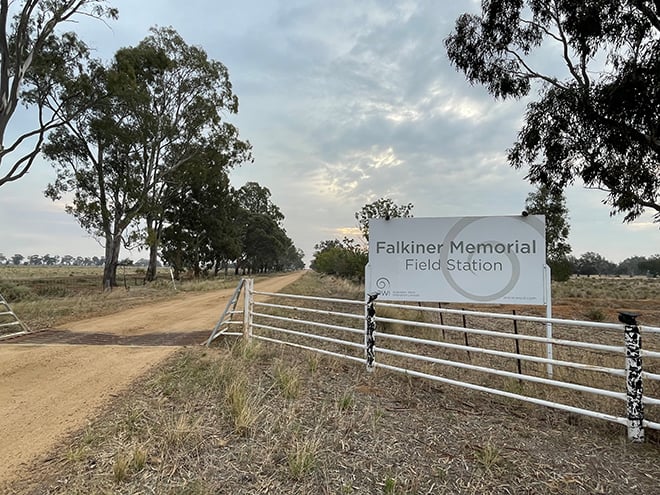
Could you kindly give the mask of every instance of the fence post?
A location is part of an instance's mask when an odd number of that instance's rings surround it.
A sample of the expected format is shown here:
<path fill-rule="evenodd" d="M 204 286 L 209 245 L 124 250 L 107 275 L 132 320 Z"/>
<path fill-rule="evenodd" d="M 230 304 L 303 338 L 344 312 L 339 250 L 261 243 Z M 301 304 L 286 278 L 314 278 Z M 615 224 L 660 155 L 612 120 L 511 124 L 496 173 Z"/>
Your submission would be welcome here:
<path fill-rule="evenodd" d="M 467 322 L 466 315 L 462 313 L 462 318 L 463 328 L 467 330 Z M 464 337 L 464 342 L 466 347 L 469 347 L 469 343 L 467 331 L 463 333 Z M 466 350 L 468 360 L 471 361 L 471 358 L 469 350 L 467 352 Z M 461 308 L 462 311 L 465 311 L 465 308 Z"/>
<path fill-rule="evenodd" d="M 375 301 L 378 297 L 378 293 L 369 293 L 366 305 L 365 332 L 365 346 L 366 368 L 368 372 L 372 372 L 375 367 L 375 331 L 376 327 L 375 318 Z"/>
<path fill-rule="evenodd" d="M 517 355 L 520 355 L 520 351 L 519 340 L 518 338 L 515 338 L 515 351 Z M 517 319 L 513 319 L 513 324 L 514 334 L 518 336 L 518 332 Z M 517 370 L 519 375 L 523 374 L 522 373 L 521 364 L 521 360 L 519 357 L 517 360 Z M 516 316 L 516 311 L 515 309 L 512 311 L 514 316 Z"/>
<path fill-rule="evenodd" d="M 644 419 L 643 400 L 642 366 L 641 349 L 642 344 L 641 339 L 641 333 L 636 320 L 637 314 L 632 313 L 620 312 L 618 318 L 625 326 L 624 334 L 625 338 L 626 354 L 626 375 L 627 397 L 628 439 L 633 442 L 643 442 L 644 438 L 643 419 Z"/>
<path fill-rule="evenodd" d="M 546 314 L 546 318 L 549 320 L 552 318 L 552 282 L 551 269 L 549 265 L 545 264 L 544 266 L 545 282 L 546 286 L 545 290 Z M 553 327 L 551 321 L 547 321 L 546 324 L 546 339 L 553 339 Z M 553 345 L 551 341 L 546 344 L 546 356 L 548 360 L 553 360 Z M 549 361 L 546 365 L 547 374 L 548 378 L 553 378 L 553 364 Z"/>
<path fill-rule="evenodd" d="M 439 314 L 440 321 L 440 325 L 444 325 L 443 314 L 441 311 Z M 442 336 L 443 340 L 446 340 L 445 331 L 444 327 L 443 329 L 442 327 Z M 441 309 L 442 309 L 442 307 L 440 302 L 438 302 L 438 308 Z"/>
<path fill-rule="evenodd" d="M 247 340 L 251 339 L 252 335 L 252 325 L 253 293 L 253 279 L 244 279 L 244 299 L 243 322 L 243 338 Z"/>
<path fill-rule="evenodd" d="M 174 273 L 172 267 L 169 267 L 169 271 L 171 276 L 171 280 L 173 285 L 174 290 L 177 291 L 177 289 L 175 281 Z"/>

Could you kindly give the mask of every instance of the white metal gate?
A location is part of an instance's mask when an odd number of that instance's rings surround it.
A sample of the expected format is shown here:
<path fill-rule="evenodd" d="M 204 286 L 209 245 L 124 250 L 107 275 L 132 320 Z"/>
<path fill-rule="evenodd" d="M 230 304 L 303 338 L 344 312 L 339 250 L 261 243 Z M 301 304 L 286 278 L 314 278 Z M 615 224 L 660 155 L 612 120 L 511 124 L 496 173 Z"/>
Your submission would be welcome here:
<path fill-rule="evenodd" d="M 630 440 L 640 443 L 644 438 L 644 428 L 660 430 L 660 328 L 637 325 L 635 315 L 622 314 L 622 324 L 604 323 L 474 311 L 407 304 L 378 302 L 375 295 L 364 301 L 261 292 L 253 290 L 253 280 L 245 279 L 240 284 L 207 343 L 224 334 L 283 344 L 365 364 L 368 370 L 379 368 L 613 422 L 625 426 Z M 244 289 L 243 310 L 236 310 L 241 289 Z M 554 336 L 548 339 L 545 329 L 547 324 L 553 324 Z M 554 373 L 548 374 L 548 366 L 553 366 Z"/>
<path fill-rule="evenodd" d="M 15 337 L 15 336 L 24 334 L 29 332 L 28 327 L 19 319 L 1 293 L 0 294 L 0 340 L 4 338 Z"/>

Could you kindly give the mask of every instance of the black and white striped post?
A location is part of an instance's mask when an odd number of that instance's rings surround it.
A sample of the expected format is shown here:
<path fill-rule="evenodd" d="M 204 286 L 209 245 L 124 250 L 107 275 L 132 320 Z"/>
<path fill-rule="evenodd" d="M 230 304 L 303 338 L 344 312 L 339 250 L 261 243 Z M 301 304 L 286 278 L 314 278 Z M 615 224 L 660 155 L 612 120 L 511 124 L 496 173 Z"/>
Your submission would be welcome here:
<path fill-rule="evenodd" d="M 623 312 L 619 312 L 619 321 L 625 325 L 626 369 L 627 399 L 628 439 L 633 442 L 639 443 L 644 441 L 644 435 L 643 422 L 644 418 L 643 399 L 642 367 L 641 346 L 642 346 L 640 330 L 636 320 L 638 314 Z"/>
<path fill-rule="evenodd" d="M 375 367 L 375 331 L 376 327 L 375 318 L 376 311 L 375 310 L 375 301 L 379 294 L 377 293 L 369 293 L 367 298 L 366 307 L 365 330 L 365 346 L 366 368 L 368 372 L 372 372 Z"/>

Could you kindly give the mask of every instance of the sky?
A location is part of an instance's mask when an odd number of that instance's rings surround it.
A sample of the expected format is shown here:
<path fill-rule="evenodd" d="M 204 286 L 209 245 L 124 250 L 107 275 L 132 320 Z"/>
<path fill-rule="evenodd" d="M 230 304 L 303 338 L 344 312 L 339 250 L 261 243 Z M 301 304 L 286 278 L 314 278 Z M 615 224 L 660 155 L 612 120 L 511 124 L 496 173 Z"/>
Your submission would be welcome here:
<path fill-rule="evenodd" d="M 460 13 L 478 10 L 480 1 L 466 0 L 448 2 L 433 0 L 234 0 L 115 0 L 110 3 L 119 9 L 118 21 L 81 20 L 68 26 L 93 48 L 95 56 L 108 62 L 119 47 L 133 46 L 148 35 L 149 27 L 174 27 L 188 44 L 201 46 L 209 56 L 227 66 L 240 111 L 229 119 L 253 146 L 254 163 L 243 165 L 231 172 L 231 182 L 237 188 L 252 180 L 270 189 L 271 199 L 285 215 L 284 228 L 309 263 L 318 242 L 358 234 L 354 214 L 364 205 L 385 196 L 400 204 L 412 203 L 414 217 L 452 217 L 520 214 L 527 196 L 535 188 L 524 180 L 525 170 L 513 170 L 506 162 L 506 151 L 514 142 L 524 115 L 526 101 L 495 101 L 481 86 L 472 86 L 449 63 L 443 43 Z M 103 256 L 103 244 L 86 233 L 65 210 L 65 203 L 44 198 L 43 191 L 55 176 L 50 164 L 41 159 L 24 179 L 0 187 L 0 252 L 9 257 L 16 253 Z M 660 233 L 649 212 L 632 224 L 623 224 L 621 215 L 612 217 L 603 192 L 576 185 L 566 190 L 573 255 L 594 251 L 617 263 L 632 255 L 647 256 L 658 253 Z M 552 57 L 535 60 L 546 68 L 561 73 L 561 66 L 552 67 Z M 137 259 L 144 253 L 123 251 L 121 256 Z"/>

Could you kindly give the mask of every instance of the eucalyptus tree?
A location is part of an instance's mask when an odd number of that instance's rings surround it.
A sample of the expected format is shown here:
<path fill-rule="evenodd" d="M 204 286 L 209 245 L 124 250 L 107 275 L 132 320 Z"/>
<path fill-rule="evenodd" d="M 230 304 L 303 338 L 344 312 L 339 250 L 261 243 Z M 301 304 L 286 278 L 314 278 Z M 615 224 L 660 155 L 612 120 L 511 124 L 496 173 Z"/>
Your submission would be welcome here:
<path fill-rule="evenodd" d="M 257 265 L 263 260 L 268 257 L 262 247 L 270 246 L 272 250 L 280 252 L 282 247 L 280 242 L 283 238 L 280 234 L 281 226 L 285 217 L 278 206 L 271 199 L 271 191 L 266 187 L 256 182 L 248 182 L 235 192 L 237 207 L 235 222 L 238 226 L 241 251 L 236 261 L 236 274 L 241 268 L 245 271 L 258 271 Z"/>
<path fill-rule="evenodd" d="M 117 9 L 109 7 L 106 0 L 24 0 L 19 2 L 6 0 L 0 0 L 0 186 L 19 179 L 29 171 L 40 151 L 48 132 L 64 124 L 69 115 L 61 111 L 66 99 L 73 95 L 64 96 L 64 86 L 67 80 L 77 75 L 80 59 L 87 55 L 87 46 L 72 33 L 61 34 L 56 31 L 65 23 L 81 17 L 116 18 L 118 14 Z M 34 110 L 37 114 L 31 114 L 29 125 L 24 115 L 16 114 L 20 103 L 29 108 L 18 113 Z"/>
<path fill-rule="evenodd" d="M 311 269 L 323 274 L 336 275 L 345 278 L 360 281 L 364 280 L 364 274 L 365 266 L 368 261 L 368 252 L 364 247 L 359 245 L 352 239 L 345 238 L 341 241 L 336 239 L 323 241 L 315 246 L 314 258 L 311 263 Z"/>
<path fill-rule="evenodd" d="M 656 277 L 660 276 L 660 255 L 654 255 L 646 259 L 638 264 L 641 271 L 645 273 L 646 275 Z"/>
<path fill-rule="evenodd" d="M 660 2 L 656 0 L 482 0 L 481 15 L 463 14 L 457 19 L 454 30 L 445 42 L 449 58 L 471 83 L 480 83 L 496 98 L 524 98 L 537 88 L 539 97 L 529 104 L 518 138 L 508 154 L 509 162 L 516 168 L 528 167 L 528 178 L 532 183 L 561 189 L 579 178 L 589 187 L 602 189 L 608 193 L 606 200 L 614 213 L 624 213 L 624 221 L 633 221 L 648 207 L 656 212 L 655 221 L 660 220 L 660 201 L 658 197 L 660 182 Z"/>
<path fill-rule="evenodd" d="M 191 163 L 196 167 L 200 166 L 199 156 L 205 156 L 214 162 L 207 165 L 214 167 L 220 166 L 228 170 L 242 163 L 252 161 L 251 144 L 240 139 L 237 128 L 225 120 L 224 115 L 238 113 L 238 98 L 233 92 L 228 70 L 224 64 L 209 58 L 206 52 L 200 47 L 188 45 L 173 28 L 157 28 L 136 47 L 122 51 L 122 61 L 128 71 L 140 71 L 142 54 L 158 53 L 167 58 L 166 70 L 159 71 L 141 88 L 145 95 L 145 105 L 135 109 L 134 119 L 137 125 L 135 137 L 137 142 L 135 159 L 144 171 L 143 182 L 148 185 L 148 204 L 144 213 L 148 246 L 150 250 L 150 263 L 147 272 L 147 279 L 155 278 L 156 260 L 165 213 L 164 207 L 176 192 L 169 177 L 174 171 Z M 215 150 L 215 156 L 210 157 L 210 150 Z"/>
<path fill-rule="evenodd" d="M 280 226 L 285 218 L 279 207 L 272 202 L 271 197 L 271 192 L 267 187 L 263 186 L 256 182 L 248 182 L 236 191 L 236 196 L 239 206 L 252 213 L 256 213 L 265 215 L 269 217 Z"/>
<path fill-rule="evenodd" d="M 189 46 L 172 28 L 151 29 L 151 34 L 136 46 L 119 50 L 108 68 L 97 62 L 90 64 L 90 70 L 72 83 L 72 91 L 82 91 L 95 104 L 54 133 L 45 149 L 46 154 L 55 164 L 59 175 L 46 193 L 55 199 L 65 192 L 74 192 L 73 204 L 66 208 L 91 232 L 103 236 L 106 248 L 105 253 L 104 287 L 116 285 L 116 269 L 122 243 L 136 242 L 131 234 L 143 221 L 146 225 L 146 240 L 151 252 L 149 273 L 155 273 L 156 253 L 160 240 L 165 212 L 163 206 L 171 197 L 175 172 L 189 164 L 200 166 L 199 157 L 212 149 L 223 159 L 223 166 L 230 167 L 251 158 L 249 143 L 240 141 L 235 127 L 224 121 L 224 114 L 237 112 L 238 101 L 232 90 L 226 66 L 210 59 L 202 48 Z"/>
<path fill-rule="evenodd" d="M 611 275 L 615 273 L 617 266 L 598 253 L 589 251 L 590 252 L 583 253 L 576 261 L 576 272 L 581 275 Z"/>
<path fill-rule="evenodd" d="M 103 288 L 110 288 L 116 285 L 116 270 L 124 235 L 131 224 L 137 221 L 147 199 L 142 172 L 130 158 L 134 152 L 133 137 L 133 126 L 130 109 L 142 96 L 138 93 L 130 93 L 123 88 L 124 81 L 118 75 L 117 63 L 107 68 L 97 61 L 91 61 L 86 71 L 70 84 L 70 92 L 77 94 L 78 98 L 70 100 L 67 111 L 71 115 L 64 126 L 60 127 L 52 133 L 43 148 L 45 156 L 53 162 L 57 175 L 55 181 L 46 188 L 46 195 L 52 199 L 60 199 L 66 193 L 73 193 L 72 202 L 66 206 L 66 211 L 74 216 L 82 226 L 92 234 L 103 238 L 105 245 Z M 145 64 L 143 73 L 134 75 L 136 82 L 143 77 L 149 77 L 149 72 L 163 62 L 154 58 Z"/>
<path fill-rule="evenodd" d="M 229 179 L 222 155 L 214 149 L 210 149 L 185 165 L 173 171 L 169 178 L 170 182 L 168 198 L 164 207 L 163 223 L 160 227 L 161 231 L 161 256 L 165 262 L 172 266 L 176 277 L 184 270 L 190 270 L 196 278 L 203 270 L 214 268 L 218 260 L 235 259 L 240 251 L 238 247 L 239 243 L 237 230 L 234 221 L 236 206 L 232 193 Z"/>
<path fill-rule="evenodd" d="M 571 271 L 568 259 L 572 249 L 568 240 L 570 226 L 565 196 L 561 190 L 553 190 L 543 185 L 538 187 L 536 191 L 529 193 L 525 202 L 525 210 L 530 214 L 545 215 L 545 229 L 547 262 L 551 269 L 553 280 L 564 281 L 568 279 Z"/>
<path fill-rule="evenodd" d="M 640 266 L 643 262 L 647 261 L 647 258 L 642 256 L 632 256 L 627 258 L 622 261 L 617 265 L 616 274 L 619 275 L 638 276 L 644 274 L 644 269 Z"/>
<path fill-rule="evenodd" d="M 278 261 L 283 257 L 286 252 L 289 243 L 285 232 L 271 216 L 261 213 L 248 212 L 247 219 L 247 223 L 244 235 L 244 243 L 243 247 L 245 259 L 244 265 L 250 273 L 262 273 L 275 270 L 278 265 Z"/>
<path fill-rule="evenodd" d="M 287 235 L 287 244 L 278 264 L 278 270 L 290 271 L 295 270 L 301 270 L 305 268 L 304 255 L 305 257 L 304 251 L 296 247 L 292 240 Z"/>

